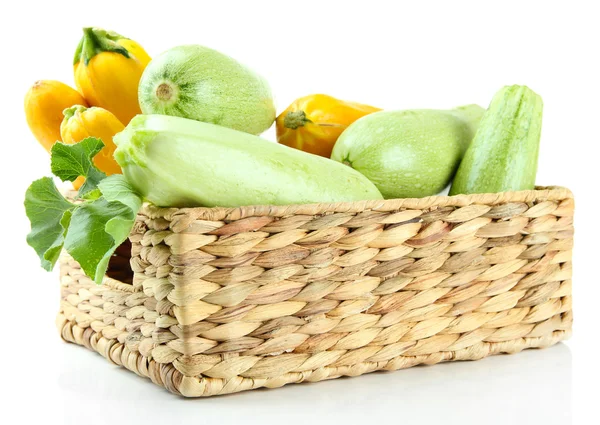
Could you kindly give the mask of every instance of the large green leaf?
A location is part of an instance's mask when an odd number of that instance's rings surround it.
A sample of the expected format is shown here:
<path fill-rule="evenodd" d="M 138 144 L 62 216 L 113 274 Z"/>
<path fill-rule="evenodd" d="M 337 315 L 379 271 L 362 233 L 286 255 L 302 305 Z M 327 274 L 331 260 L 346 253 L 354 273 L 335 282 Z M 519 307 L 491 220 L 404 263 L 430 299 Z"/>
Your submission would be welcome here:
<path fill-rule="evenodd" d="M 31 225 L 31 230 L 27 237 L 27 242 L 36 252 L 40 258 L 42 267 L 47 270 L 51 270 L 58 258 L 69 226 L 72 211 L 76 206 L 64 198 L 58 191 L 52 179 L 47 176 L 33 182 L 26 192 L 24 205 Z"/>
<path fill-rule="evenodd" d="M 60 194 L 51 178 L 46 177 L 34 182 L 27 191 L 25 202 L 26 213 L 31 223 L 31 231 L 27 238 L 28 243 L 34 248 L 46 270 L 51 270 L 58 258 L 63 247 L 81 266 L 84 272 L 96 282 L 101 283 L 115 249 L 129 236 L 142 201 L 123 175 L 115 175 L 107 177 L 92 164 L 93 157 L 104 147 L 100 139 L 88 138 L 74 145 L 55 144 L 52 149 L 52 172 L 64 181 L 73 181 L 80 176 L 86 177 L 86 181 L 79 191 L 77 203 L 71 203 Z"/>

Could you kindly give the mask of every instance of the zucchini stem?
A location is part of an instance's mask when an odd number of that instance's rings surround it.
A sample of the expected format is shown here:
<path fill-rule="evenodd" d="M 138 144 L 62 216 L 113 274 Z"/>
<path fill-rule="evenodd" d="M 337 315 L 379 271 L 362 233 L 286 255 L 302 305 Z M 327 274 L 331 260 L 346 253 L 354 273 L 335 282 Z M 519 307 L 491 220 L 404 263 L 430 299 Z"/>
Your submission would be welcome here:
<path fill-rule="evenodd" d="M 156 92 L 156 97 L 162 101 L 168 101 L 172 98 L 173 94 L 173 90 L 171 86 L 166 83 L 162 83 L 157 87 Z"/>
<path fill-rule="evenodd" d="M 128 58 L 130 57 L 129 52 L 123 47 L 116 43 L 115 38 L 118 35 L 114 33 L 108 33 L 107 31 L 97 28 L 87 27 L 82 29 L 84 34 L 76 50 L 74 61 L 74 65 L 78 63 L 82 60 L 86 66 L 88 65 L 90 60 L 96 55 L 103 52 L 112 52 L 120 54 Z"/>
<path fill-rule="evenodd" d="M 287 128 L 296 130 L 299 127 L 303 126 L 308 123 L 312 123 L 312 121 L 306 117 L 305 111 L 299 110 L 297 111 L 292 111 L 288 112 L 284 118 L 284 126 Z"/>

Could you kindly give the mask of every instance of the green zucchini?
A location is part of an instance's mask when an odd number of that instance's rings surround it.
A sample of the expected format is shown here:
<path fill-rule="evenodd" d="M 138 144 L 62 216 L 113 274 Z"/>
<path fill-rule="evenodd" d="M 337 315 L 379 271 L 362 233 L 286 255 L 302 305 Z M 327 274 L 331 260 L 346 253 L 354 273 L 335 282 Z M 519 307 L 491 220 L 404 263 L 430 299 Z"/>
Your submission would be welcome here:
<path fill-rule="evenodd" d="M 160 115 L 137 115 L 123 131 L 113 138 L 117 148 L 114 155 L 129 183 L 147 200 L 159 206 L 208 206 L 234 207 L 248 205 L 276 205 L 352 201 L 383 198 L 376 187 L 364 176 L 351 168 L 331 160 L 282 145 L 270 142 L 257 136 L 227 128 L 184 118 Z"/>
<path fill-rule="evenodd" d="M 232 58 L 219 52 L 200 45 L 185 45 L 169 49 L 153 59 L 144 71 L 139 84 L 139 102 L 143 114 L 162 114 L 182 117 L 215 124 L 258 135 L 268 129 L 275 119 L 276 111 L 270 86 L 264 78 Z"/>
<path fill-rule="evenodd" d="M 417 198 L 435 195 L 449 185 L 469 144 L 473 138 L 479 122 L 485 110 L 477 105 L 468 105 L 451 110 L 427 110 L 381 111 L 364 116 L 349 126 L 341 135 L 336 142 L 331 155 L 332 159 L 346 164 L 365 175 L 380 191 L 385 198 Z"/>
<path fill-rule="evenodd" d="M 508 191 L 530 190 L 535 188 L 540 137 L 541 133 L 543 105 L 541 97 L 526 86 L 513 85 L 504 87 L 496 93 L 483 117 L 473 140 L 459 166 L 450 191 L 450 195 L 477 193 L 494 193 Z"/>

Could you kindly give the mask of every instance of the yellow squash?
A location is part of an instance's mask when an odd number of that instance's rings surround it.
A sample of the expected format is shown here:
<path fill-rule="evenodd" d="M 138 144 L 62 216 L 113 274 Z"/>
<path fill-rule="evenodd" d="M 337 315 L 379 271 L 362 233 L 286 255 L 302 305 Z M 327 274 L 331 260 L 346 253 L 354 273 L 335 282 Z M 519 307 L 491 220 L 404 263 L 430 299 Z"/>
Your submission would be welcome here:
<path fill-rule="evenodd" d="M 52 80 L 41 80 L 34 83 L 25 96 L 25 100 L 24 104 L 27 123 L 35 137 L 44 148 L 49 152 L 54 143 L 61 140 L 60 132 L 60 128 L 63 117 L 63 110 L 76 104 L 87 105 L 86 101 L 76 90 L 61 82 Z"/>
<path fill-rule="evenodd" d="M 121 173 L 121 169 L 115 160 L 113 156 L 116 146 L 113 141 L 113 136 L 125 128 L 123 124 L 110 112 L 102 108 L 96 107 L 87 108 L 81 105 L 77 105 L 64 110 L 64 118 L 60 127 L 60 131 L 63 143 L 74 144 L 90 136 L 101 139 L 104 143 L 104 147 L 94 158 L 94 163 L 96 167 L 108 175 Z M 76 190 L 80 187 L 84 180 L 81 176 L 74 183 Z"/>
<path fill-rule="evenodd" d="M 136 115 L 141 113 L 138 98 L 138 87 L 141 76 L 150 58 L 143 48 L 137 43 L 116 33 L 97 28 L 83 28 L 84 34 L 76 50 L 74 61 L 74 72 L 76 85 L 90 105 L 101 107 L 110 111 L 125 125 Z"/>
<path fill-rule="evenodd" d="M 353 102 L 343 101 L 324 94 L 316 94 L 297 99 L 282 113 L 277 117 L 276 122 L 277 142 L 307 152 L 329 158 L 336 140 L 345 129 L 356 120 L 364 116 L 382 110 L 374 107 Z"/>

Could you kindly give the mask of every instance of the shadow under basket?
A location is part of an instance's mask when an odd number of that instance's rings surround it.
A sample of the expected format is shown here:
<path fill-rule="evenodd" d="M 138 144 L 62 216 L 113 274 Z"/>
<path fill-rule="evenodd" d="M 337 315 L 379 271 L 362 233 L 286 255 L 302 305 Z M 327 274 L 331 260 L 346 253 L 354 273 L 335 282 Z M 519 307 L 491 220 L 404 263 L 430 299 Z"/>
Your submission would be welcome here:
<path fill-rule="evenodd" d="M 61 308 L 56 322 L 63 339 L 86 347 L 177 394 L 189 397 L 219 395 L 262 387 L 276 388 L 289 383 L 308 382 L 454 360 L 477 360 L 489 355 L 549 346 L 569 336 L 572 322 L 571 301 L 571 257 L 573 241 L 573 195 L 566 188 L 552 187 L 528 191 L 329 204 L 227 208 L 159 208 L 146 204 L 139 214 L 129 241 L 116 252 L 103 285 L 95 285 L 68 254 L 61 257 Z"/>

